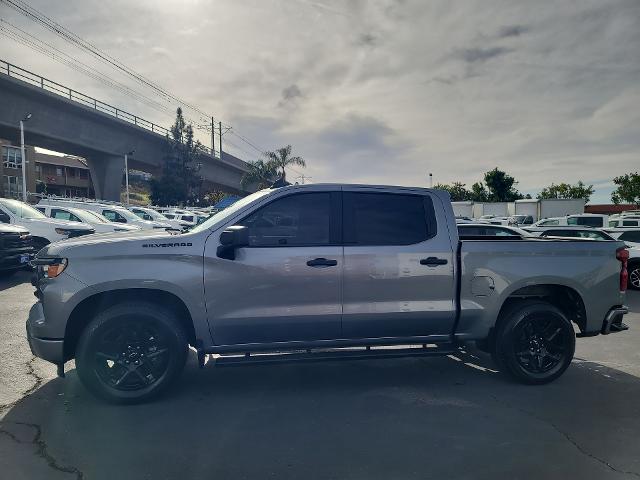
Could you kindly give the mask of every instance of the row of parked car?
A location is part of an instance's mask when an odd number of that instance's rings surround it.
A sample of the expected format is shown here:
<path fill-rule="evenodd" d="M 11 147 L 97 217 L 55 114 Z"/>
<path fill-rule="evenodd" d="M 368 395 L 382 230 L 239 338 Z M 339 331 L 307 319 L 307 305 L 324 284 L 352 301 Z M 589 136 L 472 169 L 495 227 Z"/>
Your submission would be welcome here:
<path fill-rule="evenodd" d="M 75 200 L 54 198 L 43 198 L 34 206 L 14 199 L 0 198 L 0 271 L 5 274 L 14 272 L 27 265 L 34 253 L 50 243 L 70 238 L 97 233 L 130 232 L 134 231 L 160 229 L 186 230 L 204 221 L 208 216 L 208 212 L 169 208 L 156 209 L 144 207 Z"/>
<path fill-rule="evenodd" d="M 482 237 L 493 237 L 505 239 L 528 240 L 537 238 L 574 239 L 578 238 L 592 241 L 613 240 L 624 241 L 628 248 L 629 254 L 629 286 L 634 289 L 640 289 L 640 227 L 628 226 L 619 226 L 599 228 L 573 224 L 544 224 L 539 222 L 531 226 L 517 227 L 507 225 L 493 224 L 485 222 L 457 222 L 459 236 L 466 239 Z M 617 221 L 614 225 L 618 225 Z"/>
<path fill-rule="evenodd" d="M 518 215 L 506 216 L 484 215 L 476 220 L 471 219 L 467 217 L 457 217 L 458 223 L 474 223 L 474 222 L 521 227 L 573 226 L 584 226 L 600 228 L 608 227 L 615 228 L 640 227 L 640 210 L 631 210 L 618 214 L 612 215 L 584 213 L 557 217 L 545 218 L 535 222 L 531 215 Z"/>

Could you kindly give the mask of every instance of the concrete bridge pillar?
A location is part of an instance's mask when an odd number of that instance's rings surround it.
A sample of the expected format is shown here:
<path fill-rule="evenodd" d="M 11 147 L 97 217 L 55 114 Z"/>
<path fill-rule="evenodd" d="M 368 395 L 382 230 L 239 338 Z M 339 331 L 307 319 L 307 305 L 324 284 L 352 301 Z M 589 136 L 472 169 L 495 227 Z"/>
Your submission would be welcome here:
<path fill-rule="evenodd" d="M 124 171 L 124 156 L 93 155 L 87 158 L 87 162 L 90 172 L 97 199 L 113 201 L 120 201 L 120 195 Z"/>

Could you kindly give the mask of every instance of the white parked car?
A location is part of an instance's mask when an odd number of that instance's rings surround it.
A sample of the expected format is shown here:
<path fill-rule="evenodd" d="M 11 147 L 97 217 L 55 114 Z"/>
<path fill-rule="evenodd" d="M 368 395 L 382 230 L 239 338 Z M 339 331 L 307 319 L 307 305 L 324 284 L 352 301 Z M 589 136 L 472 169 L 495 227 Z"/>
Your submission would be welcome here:
<path fill-rule="evenodd" d="M 17 200 L 5 198 L 0 198 L 0 223 L 18 225 L 26 228 L 32 235 L 34 248 L 38 250 L 50 243 L 66 239 L 95 233 L 95 229 L 88 223 L 49 218 L 44 214 L 28 204 Z"/>
<path fill-rule="evenodd" d="M 536 236 L 545 237 L 583 238 L 598 240 L 615 240 L 612 236 L 603 230 L 591 227 L 578 226 L 574 225 L 563 225 L 559 226 L 538 226 L 526 227 L 525 230 Z"/>
<path fill-rule="evenodd" d="M 57 219 L 82 222 L 91 225 L 95 229 L 96 233 L 123 232 L 130 231 L 141 231 L 140 227 L 132 225 L 120 224 L 110 222 L 107 218 L 96 212 L 70 207 L 65 207 L 46 205 L 37 205 L 36 208 L 49 217 Z"/>
<path fill-rule="evenodd" d="M 172 228 L 181 230 L 191 226 L 189 223 L 180 220 L 172 219 L 167 218 L 166 216 L 150 208 L 137 206 L 131 206 L 127 208 L 143 220 L 154 221 L 170 224 Z"/>
<path fill-rule="evenodd" d="M 621 215 L 623 216 L 610 217 L 608 223 L 608 227 L 613 228 L 627 228 L 640 227 L 640 215 Z"/>
<path fill-rule="evenodd" d="M 460 223 L 457 225 L 459 237 L 464 237 L 508 237 L 527 238 L 532 236 L 530 233 L 522 229 L 515 227 L 501 225 L 497 225 L 485 223 Z"/>
<path fill-rule="evenodd" d="M 198 217 L 196 213 L 185 210 L 174 209 L 163 212 L 163 215 L 167 218 L 171 220 L 176 220 L 181 222 L 185 224 L 189 227 L 192 227 L 198 224 Z"/>
<path fill-rule="evenodd" d="M 603 230 L 614 238 L 623 241 L 628 245 L 633 248 L 640 248 L 640 228 L 608 228 Z"/>
<path fill-rule="evenodd" d="M 169 223 L 144 220 L 129 210 L 119 205 L 109 204 L 104 204 L 96 202 L 89 202 L 44 198 L 38 203 L 38 207 L 47 205 L 54 206 L 78 208 L 84 210 L 96 212 L 104 216 L 111 222 L 132 225 L 139 227 L 144 230 L 172 228 Z"/>
<path fill-rule="evenodd" d="M 608 215 L 598 214 L 591 214 L 586 213 L 582 214 L 569 215 L 564 217 L 554 217 L 542 219 L 535 223 L 532 227 L 547 226 L 582 226 L 602 228 L 608 226 Z"/>

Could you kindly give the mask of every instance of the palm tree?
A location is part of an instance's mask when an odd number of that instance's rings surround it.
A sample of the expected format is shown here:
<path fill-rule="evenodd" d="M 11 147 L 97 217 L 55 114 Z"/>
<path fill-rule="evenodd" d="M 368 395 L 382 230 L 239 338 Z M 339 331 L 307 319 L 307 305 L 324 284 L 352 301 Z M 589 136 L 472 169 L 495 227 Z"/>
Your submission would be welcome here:
<path fill-rule="evenodd" d="M 265 162 L 261 159 L 256 161 L 249 161 L 249 170 L 242 176 L 241 183 L 242 187 L 245 188 L 251 185 L 256 184 L 260 190 L 269 186 L 273 183 L 276 171 L 276 167 L 269 162 Z"/>
<path fill-rule="evenodd" d="M 285 171 L 285 167 L 292 165 L 297 165 L 302 167 L 306 166 L 305 160 L 299 156 L 291 156 L 292 148 L 290 144 L 275 151 L 270 151 L 264 152 L 269 164 L 273 165 L 275 171 L 281 170 L 282 178 L 284 180 L 286 175 Z"/>

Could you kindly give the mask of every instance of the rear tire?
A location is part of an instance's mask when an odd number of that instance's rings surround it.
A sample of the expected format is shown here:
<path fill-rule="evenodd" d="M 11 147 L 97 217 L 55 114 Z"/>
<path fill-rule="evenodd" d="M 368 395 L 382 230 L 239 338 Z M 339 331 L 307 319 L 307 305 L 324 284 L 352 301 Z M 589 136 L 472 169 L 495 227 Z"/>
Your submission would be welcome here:
<path fill-rule="evenodd" d="M 93 394 L 111 403 L 129 404 L 145 402 L 159 395 L 168 389 L 180 375 L 186 361 L 188 350 L 187 336 L 174 315 L 165 309 L 149 303 L 139 302 L 133 302 L 114 305 L 97 314 L 85 329 L 80 337 L 76 352 L 76 364 L 78 376 L 85 387 Z"/>
<path fill-rule="evenodd" d="M 528 384 L 546 384 L 561 376 L 571 363 L 575 350 L 575 333 L 571 323 L 561 310 L 546 302 L 535 300 L 517 303 L 504 313 L 497 331 L 493 355 L 499 367 L 517 381 Z"/>

